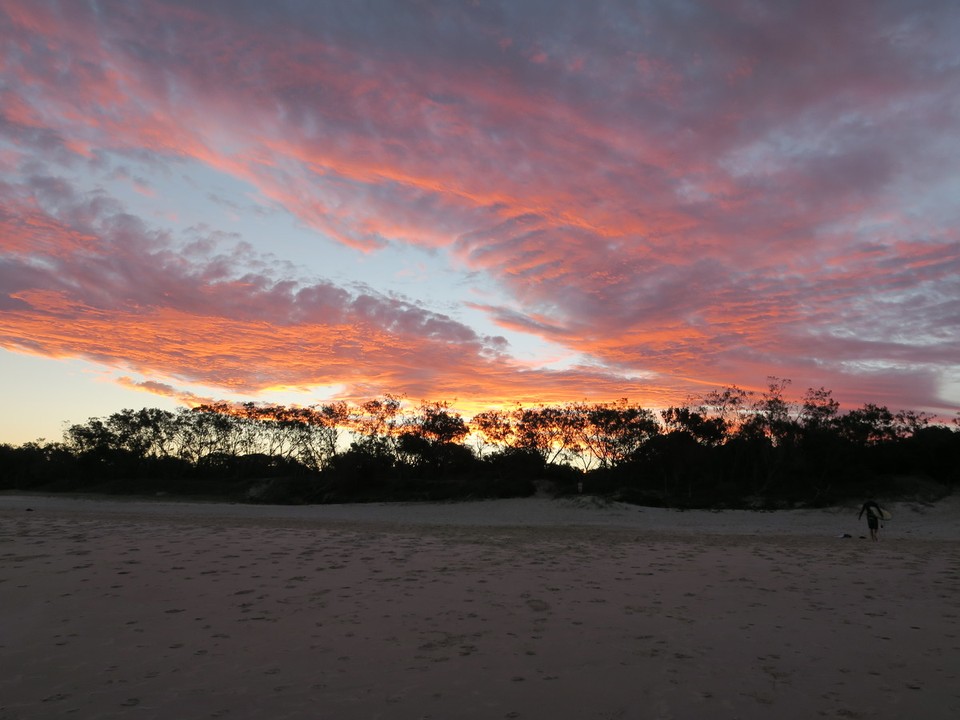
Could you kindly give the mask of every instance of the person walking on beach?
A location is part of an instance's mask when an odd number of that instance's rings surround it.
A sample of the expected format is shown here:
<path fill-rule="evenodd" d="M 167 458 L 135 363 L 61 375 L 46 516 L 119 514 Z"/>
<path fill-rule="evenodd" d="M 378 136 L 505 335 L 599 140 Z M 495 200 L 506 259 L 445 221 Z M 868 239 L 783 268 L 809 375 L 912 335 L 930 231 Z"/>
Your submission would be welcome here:
<path fill-rule="evenodd" d="M 879 539 L 879 533 L 880 521 L 882 517 L 882 508 L 873 500 L 868 500 L 862 506 L 858 515 L 858 521 L 866 511 L 871 540 L 876 543 Z"/>

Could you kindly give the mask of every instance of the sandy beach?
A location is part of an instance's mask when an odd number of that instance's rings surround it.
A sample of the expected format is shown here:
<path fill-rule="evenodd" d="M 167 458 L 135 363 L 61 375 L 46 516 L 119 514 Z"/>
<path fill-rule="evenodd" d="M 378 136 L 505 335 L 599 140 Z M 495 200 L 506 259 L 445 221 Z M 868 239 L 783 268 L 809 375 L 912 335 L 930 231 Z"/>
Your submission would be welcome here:
<path fill-rule="evenodd" d="M 960 716 L 960 500 L 894 504 L 880 543 L 870 543 L 855 507 L 775 512 L 683 512 L 604 503 L 591 498 L 510 500 L 443 504 L 387 504 L 293 507 L 0 495 L 0 720 L 47 718 L 327 718 L 334 719 L 561 718 L 955 718 Z"/>

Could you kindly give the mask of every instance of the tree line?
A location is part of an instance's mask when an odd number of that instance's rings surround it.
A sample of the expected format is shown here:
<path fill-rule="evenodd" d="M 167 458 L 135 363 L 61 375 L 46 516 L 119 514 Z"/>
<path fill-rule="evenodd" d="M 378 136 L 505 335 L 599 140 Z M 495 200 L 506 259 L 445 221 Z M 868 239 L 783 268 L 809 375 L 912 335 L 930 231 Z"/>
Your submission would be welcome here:
<path fill-rule="evenodd" d="M 957 486 L 960 463 L 960 423 L 948 428 L 922 412 L 898 411 L 872 404 L 843 412 L 829 389 L 810 389 L 797 401 L 785 396 L 790 381 L 769 377 L 766 391 L 755 393 L 732 387 L 714 391 L 685 405 L 654 411 L 626 401 L 490 409 L 467 419 L 443 402 L 412 404 L 393 394 L 355 404 L 340 402 L 303 407 L 250 403 L 218 403 L 170 411 L 155 409 L 127 410 L 66 427 L 62 442 L 0 445 L 1 489 L 192 495 L 260 502 L 311 503 L 386 500 L 440 500 L 586 492 L 634 503 L 680 507 L 768 507 L 827 504 L 870 493 L 883 496 L 949 491 Z"/>

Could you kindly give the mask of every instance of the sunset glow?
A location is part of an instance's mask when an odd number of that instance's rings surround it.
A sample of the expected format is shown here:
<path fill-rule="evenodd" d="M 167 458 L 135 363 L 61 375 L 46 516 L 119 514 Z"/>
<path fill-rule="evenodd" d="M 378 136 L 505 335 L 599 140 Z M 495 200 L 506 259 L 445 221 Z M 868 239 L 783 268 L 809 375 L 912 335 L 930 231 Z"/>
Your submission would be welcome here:
<path fill-rule="evenodd" d="M 517 402 L 630 401 L 661 407 L 723 386 L 761 388 L 769 375 L 792 379 L 792 388 L 827 387 L 845 407 L 871 402 L 953 417 L 960 402 L 960 5 L 937 1 L 600 3 L 554 0 L 541 2 L 357 3 L 0 0 L 0 369 L 8 402 L 25 403 L 27 385 L 79 361 L 101 373 L 59 385 L 45 426 L 5 404 L 0 442 L 57 436 L 59 425 L 110 409 L 83 405 L 85 383 L 113 385 L 111 401 L 130 407 L 220 399 L 302 403 L 403 394 L 415 401 L 447 401 L 464 411 Z"/>

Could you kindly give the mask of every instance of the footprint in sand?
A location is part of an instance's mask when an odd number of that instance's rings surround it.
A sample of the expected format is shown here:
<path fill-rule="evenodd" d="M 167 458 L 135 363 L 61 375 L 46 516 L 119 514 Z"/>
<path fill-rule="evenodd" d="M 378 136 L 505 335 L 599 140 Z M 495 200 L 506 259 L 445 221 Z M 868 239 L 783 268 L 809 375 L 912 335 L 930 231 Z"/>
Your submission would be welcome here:
<path fill-rule="evenodd" d="M 548 612 L 550 609 L 550 604 L 540 599 L 535 598 L 527 599 L 527 604 L 529 608 L 535 612 Z"/>

